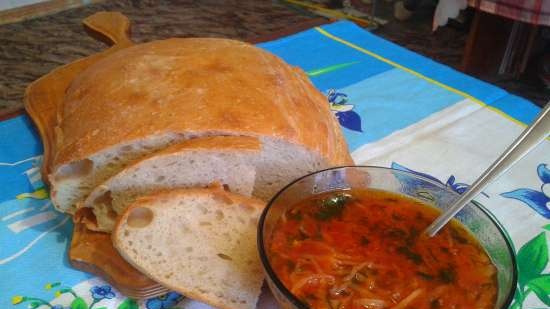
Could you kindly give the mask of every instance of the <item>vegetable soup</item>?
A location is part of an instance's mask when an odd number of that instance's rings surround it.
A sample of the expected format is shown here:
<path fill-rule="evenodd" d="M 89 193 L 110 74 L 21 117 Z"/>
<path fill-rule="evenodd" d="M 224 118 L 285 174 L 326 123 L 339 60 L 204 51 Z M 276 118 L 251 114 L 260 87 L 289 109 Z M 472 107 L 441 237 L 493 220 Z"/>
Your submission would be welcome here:
<path fill-rule="evenodd" d="M 434 238 L 429 238 L 421 232 L 439 215 L 439 210 L 407 197 L 393 193 L 370 189 L 332 192 L 318 195 L 289 207 L 276 224 L 268 248 L 272 267 L 287 289 L 307 306 L 314 308 L 420 309 L 493 309 L 497 293 L 497 280 L 496 269 L 478 241 L 455 219 L 445 226 Z"/>

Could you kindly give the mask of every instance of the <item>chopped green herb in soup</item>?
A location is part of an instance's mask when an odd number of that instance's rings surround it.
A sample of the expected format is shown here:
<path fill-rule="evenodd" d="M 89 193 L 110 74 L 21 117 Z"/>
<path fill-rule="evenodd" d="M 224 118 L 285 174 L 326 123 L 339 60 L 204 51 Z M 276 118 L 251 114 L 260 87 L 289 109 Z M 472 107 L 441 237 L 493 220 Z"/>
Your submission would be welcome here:
<path fill-rule="evenodd" d="M 439 214 L 437 210 L 418 201 L 397 194 L 369 189 L 334 192 L 316 196 L 290 207 L 277 223 L 269 247 L 272 265 L 285 286 L 305 304 L 312 308 L 349 309 L 407 309 L 445 309 L 493 309 L 496 300 L 497 288 L 496 269 L 481 246 L 464 227 L 454 220 L 431 239 L 421 233 Z"/>

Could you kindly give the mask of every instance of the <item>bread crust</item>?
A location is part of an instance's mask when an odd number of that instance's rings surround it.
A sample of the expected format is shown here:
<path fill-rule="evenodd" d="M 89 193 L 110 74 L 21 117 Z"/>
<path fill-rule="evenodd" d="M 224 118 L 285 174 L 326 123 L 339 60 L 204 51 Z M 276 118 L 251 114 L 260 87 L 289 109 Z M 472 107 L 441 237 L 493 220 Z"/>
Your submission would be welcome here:
<path fill-rule="evenodd" d="M 247 152 L 260 152 L 262 144 L 256 137 L 242 136 L 211 136 L 209 137 L 203 137 L 186 140 L 167 147 L 159 151 L 151 153 L 140 161 L 150 159 L 159 156 L 175 154 L 188 150 L 194 151 L 197 150 L 207 150 L 218 151 L 222 150 L 226 151 Z"/>
<path fill-rule="evenodd" d="M 342 133 L 325 97 L 315 89 L 303 71 L 290 66 L 276 56 L 249 44 L 233 40 L 204 38 L 190 38 L 155 41 L 123 49 L 99 61 L 88 68 L 73 81 L 66 94 L 56 143 L 58 147 L 54 162 L 54 169 L 62 165 L 84 159 L 117 146 L 165 134 L 194 134 L 260 136 L 274 137 L 300 145 L 321 155 L 332 165 L 348 164 L 352 162 Z"/>

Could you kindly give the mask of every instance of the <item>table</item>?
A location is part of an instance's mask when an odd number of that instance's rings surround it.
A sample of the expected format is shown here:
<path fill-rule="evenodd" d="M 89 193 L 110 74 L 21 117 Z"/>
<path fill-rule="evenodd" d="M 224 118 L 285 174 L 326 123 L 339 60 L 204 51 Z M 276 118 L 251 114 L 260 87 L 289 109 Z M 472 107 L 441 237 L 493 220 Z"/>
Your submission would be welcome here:
<path fill-rule="evenodd" d="M 505 17 L 514 20 L 536 25 L 550 25 L 550 1 L 544 0 L 458 0 L 439 0 L 434 17 L 434 30 L 438 27 L 446 24 L 448 18 L 455 18 L 458 14 L 460 10 L 465 9 L 467 5 L 477 9 L 488 13 Z"/>
<path fill-rule="evenodd" d="M 468 5 L 476 9 L 476 13 L 471 25 L 468 41 L 464 53 L 462 67 L 465 72 L 474 73 L 489 72 L 494 66 L 498 75 L 509 75 L 517 77 L 524 73 L 540 26 L 550 25 L 550 1 L 546 0 L 440 0 L 434 14 L 433 27 L 434 31 L 440 26 L 445 25 L 448 19 L 457 17 L 460 10 L 465 9 Z"/>
<path fill-rule="evenodd" d="M 459 193 L 492 162 L 538 113 L 539 109 L 530 102 L 386 41 L 349 22 L 336 22 L 258 45 L 263 48 L 304 69 L 318 89 L 328 95 L 327 101 L 340 123 L 355 163 L 391 167 L 426 174 Z M 10 279 L 0 281 L 0 308 L 23 308 L 29 305 L 38 308 L 120 308 L 196 308 L 204 307 L 173 292 L 162 298 L 139 301 L 128 299 L 100 279 L 72 269 L 67 265 L 66 252 L 72 226 L 69 217 L 54 211 L 38 172 L 42 150 L 36 132 L 25 115 L 0 122 L 0 244 L 0 277 Z M 477 198 L 502 224 L 515 248 L 520 274 L 519 292 L 514 299 L 512 309 L 549 307 L 548 236 L 550 224 L 550 141 L 546 140 Z"/>
<path fill-rule="evenodd" d="M 485 12 L 498 15 L 531 24 L 538 25 L 545 25 L 550 26 L 550 1 L 546 0 L 521 0 L 519 1 L 515 0 L 468 0 L 469 5 Z"/>

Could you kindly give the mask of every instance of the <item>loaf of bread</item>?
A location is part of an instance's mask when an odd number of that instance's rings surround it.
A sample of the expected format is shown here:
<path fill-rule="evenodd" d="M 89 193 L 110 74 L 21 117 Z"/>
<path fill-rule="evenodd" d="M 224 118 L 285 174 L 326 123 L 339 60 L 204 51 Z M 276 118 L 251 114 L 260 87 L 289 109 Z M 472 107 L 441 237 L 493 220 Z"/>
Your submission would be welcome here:
<path fill-rule="evenodd" d="M 180 189 L 138 198 L 123 214 L 118 222 L 112 235 L 114 246 L 129 263 L 154 280 L 191 298 L 219 308 L 235 308 L 250 309 L 255 308 L 263 280 L 263 275 L 256 246 L 256 236 L 257 222 L 264 205 L 262 201 L 245 197 L 214 188 L 206 189 Z"/>
<path fill-rule="evenodd" d="M 255 178 L 255 165 L 252 163 L 260 158 L 261 145 L 258 139 L 254 137 L 234 136 L 215 136 L 187 140 L 168 147 L 163 150 L 153 153 L 127 167 L 95 188 L 87 198 L 82 206 L 93 209 L 96 220 L 96 226 L 88 224 L 88 228 L 99 231 L 111 232 L 118 216 L 139 196 L 155 191 L 179 188 L 205 187 L 213 183 L 219 183 L 233 192 L 247 196 L 251 196 L 254 188 Z"/>
<path fill-rule="evenodd" d="M 283 183 L 309 172 L 331 166 L 352 163 L 344 138 L 324 96 L 314 88 L 302 70 L 292 67 L 270 53 L 246 43 L 223 39 L 170 39 L 136 45 L 111 54 L 89 67 L 73 81 L 66 94 L 55 132 L 55 153 L 50 176 L 52 202 L 59 210 L 72 213 L 96 187 L 137 161 L 169 146 L 188 139 L 210 136 L 245 136 L 257 138 L 262 146 L 263 159 L 256 166 L 256 180 L 255 189 L 273 187 L 257 194 L 264 198 L 281 187 Z M 272 182 L 275 170 L 280 170 L 280 179 Z"/>

